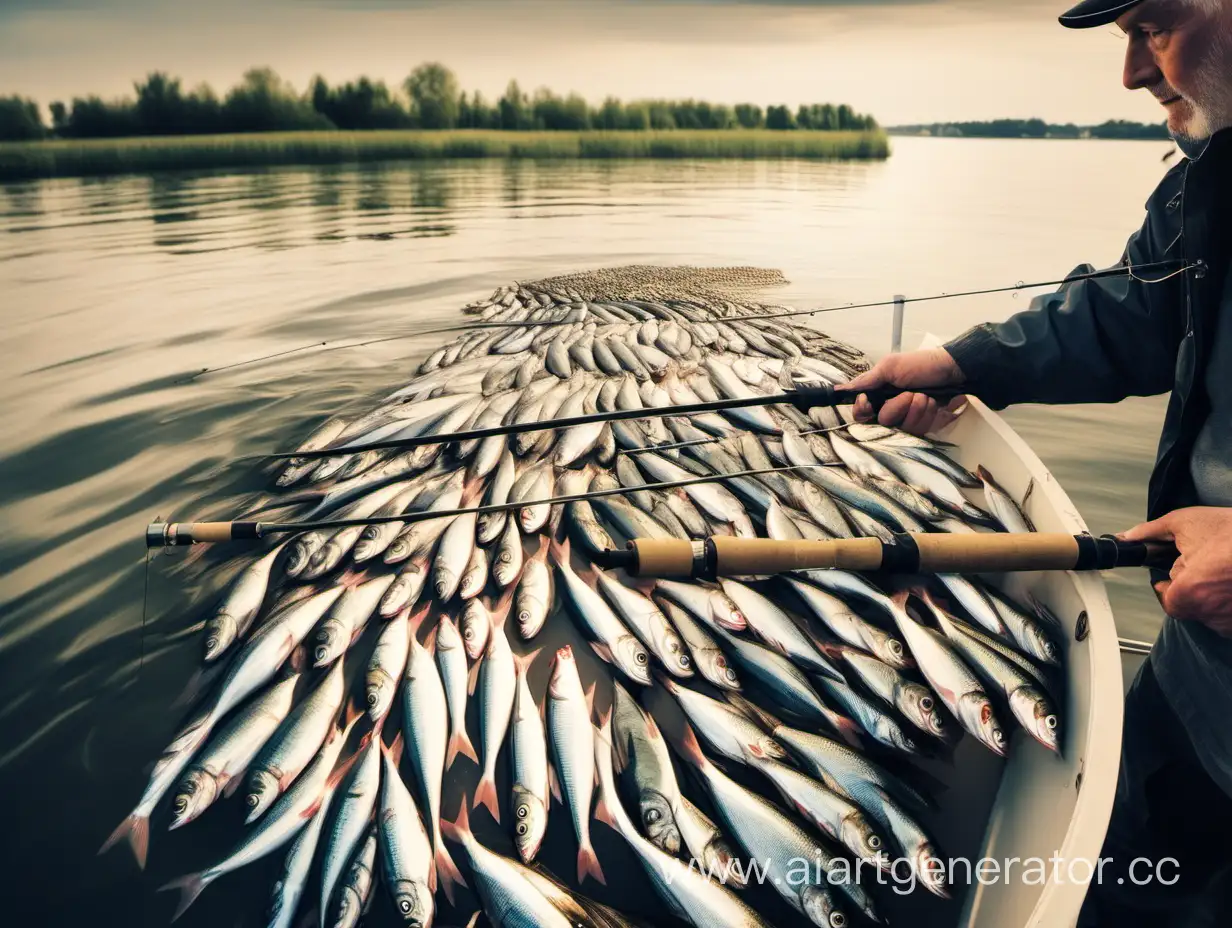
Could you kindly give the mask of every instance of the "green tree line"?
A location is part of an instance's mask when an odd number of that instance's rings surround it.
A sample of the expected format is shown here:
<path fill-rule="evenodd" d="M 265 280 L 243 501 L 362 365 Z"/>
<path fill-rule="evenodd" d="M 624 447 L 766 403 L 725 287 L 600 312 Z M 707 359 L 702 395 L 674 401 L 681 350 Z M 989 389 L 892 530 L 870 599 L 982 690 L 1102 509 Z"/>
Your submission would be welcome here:
<path fill-rule="evenodd" d="M 1047 138 L 1148 139 L 1165 140 L 1169 138 L 1166 123 L 1146 124 L 1121 120 L 1110 120 L 1096 126 L 1080 126 L 1073 123 L 1052 124 L 1035 117 L 1034 119 L 1001 119 L 989 121 L 941 123 L 926 125 L 892 127 L 889 131 L 900 134 L 927 134 L 937 136 L 997 138 Z"/>
<path fill-rule="evenodd" d="M 489 102 L 480 92 L 464 92 L 452 70 L 438 63 L 426 63 L 414 69 L 399 88 L 392 89 L 383 81 L 365 78 L 332 86 L 318 75 L 302 95 L 269 68 L 253 68 L 220 99 L 206 84 L 187 91 L 179 79 L 157 71 L 134 85 L 134 96 L 109 101 L 94 95 L 49 104 L 50 126 L 36 102 L 16 96 L 0 97 L 0 140 L 24 140 L 339 129 L 350 130 L 384 129 L 611 130 L 732 129 L 872 130 L 878 127 L 873 117 L 857 113 L 849 105 L 817 104 L 799 106 L 738 104 L 732 106 L 692 100 L 643 100 L 624 102 L 611 96 L 595 107 L 575 93 L 563 97 L 544 87 L 528 94 L 513 80 L 499 99 Z"/>

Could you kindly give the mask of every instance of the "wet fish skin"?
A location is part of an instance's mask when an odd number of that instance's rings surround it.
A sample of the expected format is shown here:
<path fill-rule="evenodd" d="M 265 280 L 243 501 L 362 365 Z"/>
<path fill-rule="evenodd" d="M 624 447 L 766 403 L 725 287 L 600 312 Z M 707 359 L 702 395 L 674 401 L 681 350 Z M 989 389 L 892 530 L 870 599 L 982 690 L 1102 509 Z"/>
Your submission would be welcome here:
<path fill-rule="evenodd" d="M 547 744 L 543 718 L 529 689 L 527 673 L 534 658 L 534 654 L 528 656 L 515 656 L 517 684 L 510 729 L 512 768 L 511 804 L 514 820 L 514 840 L 519 856 L 524 863 L 530 863 L 537 855 L 546 831 L 549 809 L 549 773 Z"/>
<path fill-rule="evenodd" d="M 519 633 L 523 640 L 532 640 L 538 633 L 546 619 L 554 601 L 553 571 L 547 566 L 548 545 L 541 539 L 539 552 L 526 559 L 515 597 L 515 610 Z"/>
<path fill-rule="evenodd" d="M 741 687 L 738 674 L 730 664 L 721 648 L 690 613 L 675 603 L 663 598 L 655 600 L 689 649 L 693 665 L 703 678 L 713 685 L 724 690 L 739 691 Z"/>
<path fill-rule="evenodd" d="M 369 660 L 365 677 L 365 702 L 368 714 L 374 724 L 380 724 L 392 707 L 409 653 L 410 624 L 408 610 L 404 609 L 384 626 Z M 419 615 L 423 616 L 429 607 L 425 606 Z"/>
<path fill-rule="evenodd" d="M 214 661 L 229 649 L 234 642 L 245 634 L 259 611 L 267 590 L 274 562 L 286 546 L 284 542 L 249 565 L 233 580 L 217 610 L 205 624 L 204 658 L 206 662 Z"/>
<path fill-rule="evenodd" d="M 374 826 L 356 852 L 349 866 L 340 888 L 337 916 L 333 924 L 335 928 L 355 928 L 369 901 L 372 886 L 377 847 L 377 834 Z"/>
<path fill-rule="evenodd" d="M 445 694 L 450 724 L 450 735 L 445 764 L 447 770 L 451 767 L 456 756 L 460 753 L 479 763 L 466 729 L 466 708 L 468 696 L 468 666 L 465 644 L 457 627 L 448 614 L 441 614 L 435 633 L 435 656 Z"/>
<path fill-rule="evenodd" d="M 310 763 L 331 732 L 345 696 L 343 662 L 338 661 L 306 698 L 292 710 L 249 765 L 246 773 L 248 786 L 245 802 L 248 813 L 246 822 L 250 824 L 264 813 Z"/>
<path fill-rule="evenodd" d="M 681 796 L 667 745 L 652 718 L 648 716 L 618 682 L 613 684 L 613 696 L 611 736 L 618 773 L 626 773 L 634 786 L 642 831 L 655 846 L 669 854 L 678 855 L 682 846 L 682 835 L 676 819 Z"/>
<path fill-rule="evenodd" d="M 577 876 L 579 883 L 590 877 L 606 882 L 593 848 L 590 836 L 590 820 L 595 772 L 594 742 L 590 698 L 583 690 L 571 646 L 565 645 L 556 651 L 546 699 L 547 738 L 549 753 L 556 780 L 569 808 L 579 846 L 577 861 Z"/>
<path fill-rule="evenodd" d="M 173 830 L 191 822 L 202 814 L 231 782 L 242 776 L 249 764 L 291 710 L 293 691 L 300 675 L 292 674 L 257 696 L 214 737 L 186 772 L 178 787 L 172 802 L 173 819 L 168 828 Z"/>

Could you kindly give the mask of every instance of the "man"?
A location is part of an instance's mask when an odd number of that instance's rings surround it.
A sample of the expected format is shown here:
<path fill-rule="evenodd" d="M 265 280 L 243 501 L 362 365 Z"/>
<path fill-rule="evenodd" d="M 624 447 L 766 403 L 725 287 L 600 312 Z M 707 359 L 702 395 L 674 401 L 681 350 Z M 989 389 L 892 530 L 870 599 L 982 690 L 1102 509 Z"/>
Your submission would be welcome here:
<path fill-rule="evenodd" d="M 1003 323 L 977 326 L 941 348 L 890 356 L 847 386 L 861 390 L 886 385 L 907 389 L 962 385 L 996 410 L 1021 402 L 1055 403 L 1115 402 L 1132 395 L 1172 393 L 1149 487 L 1148 522 L 1125 531 L 1124 538 L 1175 540 L 1181 556 L 1169 575 L 1155 573 L 1151 579 L 1166 615 L 1161 634 L 1127 697 L 1118 791 L 1102 857 L 1113 858 L 1089 890 L 1080 926 L 1232 925 L 1232 856 L 1232 275 L 1228 274 L 1232 224 L 1232 0 L 1085 0 L 1060 18 L 1063 25 L 1076 28 L 1117 24 L 1127 37 L 1124 85 L 1152 93 L 1167 112 L 1168 128 L 1185 157 L 1164 179 L 1147 203 L 1145 224 L 1130 238 L 1121 263 L 1136 266 L 1174 259 L 1206 264 L 1157 283 L 1167 272 L 1069 282 Z M 920 433 L 944 423 L 962 410 L 958 401 L 943 409 L 923 393 L 907 393 L 884 405 L 876 419 Z M 863 396 L 854 411 L 867 422 L 874 414 Z M 1135 857 L 1151 860 L 1130 871 Z"/>

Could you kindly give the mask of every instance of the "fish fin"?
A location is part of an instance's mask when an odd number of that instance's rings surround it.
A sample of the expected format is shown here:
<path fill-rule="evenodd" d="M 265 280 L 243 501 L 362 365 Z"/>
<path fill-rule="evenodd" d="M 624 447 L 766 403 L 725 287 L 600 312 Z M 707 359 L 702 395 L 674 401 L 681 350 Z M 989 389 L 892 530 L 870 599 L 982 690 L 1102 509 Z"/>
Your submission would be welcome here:
<path fill-rule="evenodd" d="M 289 659 L 288 664 L 292 672 L 296 674 L 302 673 L 309 664 L 308 654 L 310 649 L 305 645 L 302 644 L 292 649 Z"/>
<path fill-rule="evenodd" d="M 560 783 L 556 773 L 554 765 L 549 764 L 548 771 L 549 788 L 552 796 L 559 803 L 563 803 L 563 798 Z"/>
<path fill-rule="evenodd" d="M 443 891 L 451 906 L 454 904 L 454 886 L 467 887 L 466 883 L 448 851 L 444 846 L 440 845 L 435 850 L 434 857 L 436 880 L 437 884 Z"/>
<path fill-rule="evenodd" d="M 602 796 L 595 802 L 594 813 L 595 818 L 614 830 L 618 827 Z M 596 772 L 596 779 L 599 777 Z"/>
<path fill-rule="evenodd" d="M 351 700 L 344 706 L 342 729 L 344 732 L 348 732 L 358 720 L 366 714 L 364 708 L 360 706 L 358 702 Z"/>
<path fill-rule="evenodd" d="M 1033 593 L 1027 593 L 1028 602 L 1036 616 L 1048 625 L 1051 630 L 1059 630 L 1063 627 L 1059 617 L 1054 613 L 1040 600 Z"/>
<path fill-rule="evenodd" d="M 600 642 L 590 642 L 590 646 L 599 657 L 606 662 L 614 665 L 613 655 L 609 646 Z"/>
<path fill-rule="evenodd" d="M 364 741 L 357 750 L 332 772 L 326 782 L 326 790 L 331 790 L 337 787 L 338 783 L 342 780 L 355 764 L 358 760 L 367 742 L 372 736 L 373 732 L 369 732 L 364 737 Z"/>
<path fill-rule="evenodd" d="M 473 696 L 476 690 L 480 669 L 482 662 L 482 656 L 472 664 L 468 672 L 467 683 L 467 694 Z"/>
<path fill-rule="evenodd" d="M 548 551 L 552 558 L 558 563 L 568 568 L 571 555 L 571 542 L 567 536 L 560 539 L 555 538 L 555 533 L 546 535 L 547 541 Z"/>
<path fill-rule="evenodd" d="M 513 603 L 517 588 L 517 583 L 511 583 L 503 589 L 500 595 L 490 608 L 490 613 L 494 626 L 504 627 Z"/>
<path fill-rule="evenodd" d="M 466 926 L 466 928 L 475 928 L 482 913 L 482 910 L 478 910 L 473 913 Z"/>
<path fill-rule="evenodd" d="M 725 692 L 724 697 L 731 707 L 752 720 L 768 733 L 773 734 L 776 729 L 782 727 L 782 722 L 767 711 L 763 709 L 741 694 L 730 692 Z"/>
<path fill-rule="evenodd" d="M 594 699 L 597 683 L 598 682 L 593 680 L 585 692 L 585 700 L 588 711 L 588 719 L 593 718 L 594 714 Z"/>
<path fill-rule="evenodd" d="M 139 868 L 144 869 L 148 854 L 149 832 L 149 821 L 148 816 L 132 814 L 122 821 L 99 849 L 98 854 L 103 854 L 122 840 L 127 838 Z"/>
<path fill-rule="evenodd" d="M 443 835 L 450 840 L 461 843 L 471 834 L 468 812 L 469 805 L 467 796 L 464 791 L 461 800 L 457 818 L 452 822 L 442 818 L 440 822 L 440 828 Z"/>
<path fill-rule="evenodd" d="M 705 757 L 691 725 L 686 722 L 683 726 L 681 735 L 677 742 L 677 746 L 683 758 L 687 761 L 700 769 L 704 769 L 709 763 Z"/>
<path fill-rule="evenodd" d="M 526 675 L 542 648 L 538 648 L 525 654 L 513 654 L 516 672 L 521 674 Z"/>
<path fill-rule="evenodd" d="M 430 599 L 423 603 L 418 610 L 408 615 L 408 621 L 411 635 L 418 637 L 420 627 L 428 617 L 431 611 L 432 600 Z M 404 607 L 404 611 L 409 612 L 410 607 Z"/>
<path fill-rule="evenodd" d="M 172 923 L 182 916 L 209 883 L 211 880 L 204 878 L 202 873 L 194 873 L 173 880 L 161 887 L 159 891 L 178 889 L 181 894 L 175 911 L 171 918 Z"/>
<path fill-rule="evenodd" d="M 387 746 L 382 743 L 382 750 L 388 752 L 390 756 L 395 762 L 399 759 L 404 749 L 404 743 L 405 741 L 403 731 L 400 729 L 395 736 L 392 742 Z"/>
<path fill-rule="evenodd" d="M 204 631 L 207 624 L 207 620 L 202 620 L 189 626 L 183 630 L 183 634 L 196 634 Z"/>
<path fill-rule="evenodd" d="M 478 758 L 472 742 L 465 728 L 463 726 L 451 736 L 447 750 L 446 769 L 451 767 L 458 754 L 464 755 L 474 763 L 478 764 Z"/>
<path fill-rule="evenodd" d="M 584 846 L 579 848 L 577 862 L 578 883 L 583 882 L 587 876 L 592 877 L 601 884 L 606 885 L 606 881 L 593 847 L 588 843 Z"/>
<path fill-rule="evenodd" d="M 497 796 L 495 780 L 492 776 L 484 775 L 478 783 L 472 805 L 473 808 L 477 808 L 481 805 L 485 806 L 495 821 L 500 823 L 500 814 L 499 801 Z"/>

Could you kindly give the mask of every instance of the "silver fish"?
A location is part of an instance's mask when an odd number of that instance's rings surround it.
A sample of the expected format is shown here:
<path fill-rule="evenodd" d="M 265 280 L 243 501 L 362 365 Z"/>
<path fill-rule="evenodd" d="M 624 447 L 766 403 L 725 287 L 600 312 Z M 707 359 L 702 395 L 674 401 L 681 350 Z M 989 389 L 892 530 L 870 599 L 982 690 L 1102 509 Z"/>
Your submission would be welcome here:
<path fill-rule="evenodd" d="M 612 742 L 615 753 L 616 773 L 625 773 L 634 790 L 643 833 L 659 849 L 675 856 L 682 849 L 682 833 L 676 821 L 681 796 L 667 746 L 657 726 L 619 683 L 613 683 Z"/>
<path fill-rule="evenodd" d="M 514 840 L 522 862 L 531 863 L 539 851 L 546 829 L 549 810 L 549 771 L 544 719 L 530 692 L 526 674 L 537 652 L 515 657 L 516 690 L 510 727 L 512 770 L 511 798 L 514 820 Z"/>
<path fill-rule="evenodd" d="M 967 731 L 997 754 L 1005 756 L 1007 736 L 995 715 L 992 704 L 978 679 L 956 653 L 953 646 L 942 636 L 916 622 L 905 610 L 908 594 L 904 592 L 893 597 L 896 607 L 894 616 L 907 644 L 929 684 Z"/>
<path fill-rule="evenodd" d="M 509 727 L 517 686 L 515 661 L 504 628 L 504 617 L 508 611 L 507 605 L 501 610 L 504 614 L 494 621 L 477 675 L 478 696 L 480 704 L 480 730 L 483 758 L 482 774 L 474 796 L 474 806 L 485 805 L 494 819 L 500 822 L 500 812 L 495 780 L 497 759 Z"/>
<path fill-rule="evenodd" d="M 323 928 L 333 895 L 354 852 L 368 829 L 379 791 L 381 759 L 379 729 L 374 729 L 372 735 L 358 751 L 354 763 L 339 783 L 339 791 L 330 820 L 325 827 L 324 839 L 320 909 L 320 923 Z"/>
<path fill-rule="evenodd" d="M 703 754 L 691 730 L 686 729 L 681 746 L 682 757 L 696 768 L 715 802 L 715 806 L 731 833 L 750 856 L 765 863 L 774 887 L 787 902 L 805 915 L 816 925 L 826 928 L 845 928 L 849 920 L 831 888 L 830 875 L 838 861 L 813 840 L 802 828 L 762 797 L 744 788 L 718 770 Z M 806 860 L 810 862 L 805 881 L 788 875 L 791 861 Z"/>
<path fill-rule="evenodd" d="M 795 577 L 788 575 L 784 579 L 819 620 L 838 638 L 851 646 L 866 650 L 891 667 L 906 669 L 915 665 L 901 641 L 884 630 L 863 618 L 841 599 Z"/>
<path fill-rule="evenodd" d="M 437 601 L 442 604 L 451 599 L 458 590 L 462 577 L 468 566 L 475 547 L 476 514 L 468 513 L 457 517 L 443 533 L 433 565 L 432 582 Z"/>
<path fill-rule="evenodd" d="M 188 769 L 180 783 L 172 804 L 173 819 L 169 827 L 173 830 L 196 819 L 225 791 L 229 795 L 239 783 L 246 768 L 287 715 L 291 708 L 294 688 L 298 680 L 298 673 L 287 677 L 250 701 L 211 741 Z"/>
<path fill-rule="evenodd" d="M 848 648 L 843 650 L 843 658 L 854 670 L 867 689 L 895 708 L 919 729 L 942 739 L 947 739 L 951 733 L 950 727 L 938 709 L 933 693 L 928 688 L 908 679 L 895 669 L 877 659 L 858 650 Z"/>
<path fill-rule="evenodd" d="M 595 773 L 595 759 L 591 704 L 593 689 L 589 695 L 583 691 L 571 647 L 567 645 L 556 651 L 546 699 L 547 742 L 552 763 L 554 791 L 558 796 L 563 793 L 570 811 L 579 847 L 577 858 L 577 876 L 579 883 L 590 876 L 602 883 L 606 882 L 591 842 L 589 826 Z"/>
<path fill-rule="evenodd" d="M 630 845 L 655 889 L 674 915 L 700 928 L 768 928 L 768 924 L 750 907 L 724 885 L 723 870 L 713 874 L 698 872 L 697 868 L 661 850 L 642 836 L 625 811 L 616 786 L 612 762 L 611 734 L 609 726 L 594 735 L 595 761 L 601 797 L 613 820 L 615 828 Z"/>
<path fill-rule="evenodd" d="M 753 721 L 727 704 L 664 678 L 662 682 L 665 689 L 676 699 L 684 713 L 712 747 L 724 756 L 742 763 L 748 763 L 756 757 L 783 759 L 787 753 Z"/>
<path fill-rule="evenodd" d="M 571 614 L 588 637 L 592 647 L 600 657 L 617 668 L 630 679 L 643 685 L 650 684 L 649 653 L 636 636 L 630 633 L 602 597 L 583 580 L 570 566 L 569 542 L 552 542 L 557 570 L 560 574 L 562 597 Z"/>
<path fill-rule="evenodd" d="M 450 735 L 445 762 L 446 770 L 451 767 L 456 756 L 461 753 L 477 764 L 478 759 L 466 729 L 466 708 L 468 692 L 468 667 L 467 656 L 462 636 L 449 615 L 444 614 L 439 619 L 435 635 L 435 656 L 446 698 L 450 722 Z"/>
<path fill-rule="evenodd" d="M 428 556 L 425 554 L 408 561 L 395 577 L 393 582 L 386 591 L 378 606 L 378 613 L 384 618 L 390 618 L 405 608 L 411 608 L 417 603 L 427 579 L 429 562 Z"/>
<path fill-rule="evenodd" d="M 689 612 L 676 604 L 665 599 L 656 600 L 669 620 L 689 649 L 693 665 L 705 680 L 722 689 L 740 691 L 740 681 L 735 669 L 730 666 L 723 651 Z"/>
<path fill-rule="evenodd" d="M 328 811 L 331 793 L 322 799 L 322 804 L 312 815 L 307 825 L 299 832 L 286 856 L 279 878 L 274 885 L 269 914 L 270 919 L 268 928 L 291 928 L 300 901 L 305 890 L 308 877 Z"/>
<path fill-rule="evenodd" d="M 346 767 L 337 774 L 331 773 L 354 722 L 353 718 L 346 729 L 335 729 L 306 771 L 274 805 L 260 823 L 248 831 L 238 847 L 223 861 L 200 872 L 177 879 L 161 888 L 181 890 L 181 899 L 171 920 L 177 919 L 209 884 L 220 877 L 243 867 L 278 849 L 297 836 L 320 808 L 327 805 L 338 775 L 345 775 Z"/>
<path fill-rule="evenodd" d="M 672 675 L 684 678 L 693 676 L 692 660 L 682 640 L 653 601 L 643 594 L 630 588 L 604 571 L 596 570 L 597 589 L 617 613 Z"/>
<path fill-rule="evenodd" d="M 751 630 L 772 649 L 812 672 L 839 681 L 844 679 L 843 675 L 831 661 L 822 655 L 806 633 L 784 612 L 771 600 L 744 584 L 726 578 L 721 581 L 722 590 L 739 608 Z"/>
<path fill-rule="evenodd" d="M 436 872 L 434 868 L 432 846 L 415 803 L 398 770 L 397 752 L 383 746 L 381 787 L 377 815 L 377 822 L 383 872 L 399 918 L 409 928 L 430 928 L 435 914 Z"/>
<path fill-rule="evenodd" d="M 342 661 L 334 664 L 324 678 L 302 702 L 294 708 L 248 766 L 248 791 L 244 801 L 249 812 L 246 821 L 250 823 L 263 814 L 310 763 L 332 730 L 345 694 Z"/>
<path fill-rule="evenodd" d="M 395 618 L 386 623 L 369 660 L 365 677 L 365 702 L 368 714 L 374 724 L 380 724 L 392 707 L 407 659 L 411 626 L 408 617 L 408 610 L 403 609 Z M 430 607 L 425 605 L 416 618 L 422 619 Z"/>
<path fill-rule="evenodd" d="M 496 549 L 496 555 L 492 563 L 492 576 L 498 586 L 503 589 L 508 587 L 516 581 L 521 574 L 523 562 L 523 545 L 518 526 L 513 520 L 507 520 L 506 526 L 499 539 Z"/>
<path fill-rule="evenodd" d="M 347 589 L 335 602 L 315 633 L 313 651 L 313 667 L 322 667 L 338 659 L 360 636 L 369 619 L 376 610 L 379 602 L 394 580 L 394 575 L 384 575 Z"/>
<path fill-rule="evenodd" d="M 217 659 L 239 638 L 245 634 L 259 611 L 267 590 L 274 561 L 286 544 L 281 544 L 249 565 L 234 579 L 217 611 L 205 624 L 204 660 L 208 662 Z"/>
<path fill-rule="evenodd" d="M 373 826 L 351 860 L 339 891 L 339 900 L 337 908 L 337 915 L 333 923 L 334 928 L 354 928 L 358 922 L 369 903 L 372 886 L 377 847 L 377 832 Z"/>
<path fill-rule="evenodd" d="M 443 781 L 449 742 L 448 705 L 443 682 L 431 651 L 420 643 L 416 633 L 422 617 L 413 628 L 402 690 L 403 720 L 406 753 L 411 763 L 424 807 L 427 828 L 432 840 L 436 876 L 452 902 L 452 886 L 463 881 L 441 837 L 440 826 Z"/>
<path fill-rule="evenodd" d="M 533 639 L 542 627 L 553 604 L 554 598 L 553 572 L 547 565 L 548 546 L 545 540 L 541 540 L 538 552 L 525 560 L 515 598 L 515 609 L 519 633 L 524 640 Z"/>

